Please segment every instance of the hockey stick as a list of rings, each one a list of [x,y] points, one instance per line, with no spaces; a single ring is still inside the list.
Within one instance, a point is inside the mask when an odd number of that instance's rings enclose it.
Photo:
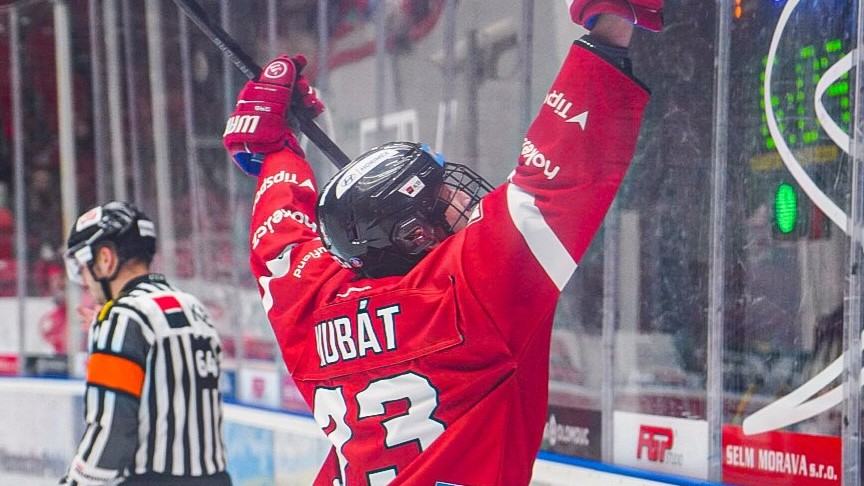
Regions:
[[[233,38],[217,24],[211,21],[207,13],[196,0],[173,0],[220,51],[250,80],[256,79],[261,69],[243,49],[237,45]],[[331,161],[340,169],[346,166],[350,161],[348,157],[321,129],[313,120],[300,117],[295,114],[300,123],[300,129],[324,154]]]

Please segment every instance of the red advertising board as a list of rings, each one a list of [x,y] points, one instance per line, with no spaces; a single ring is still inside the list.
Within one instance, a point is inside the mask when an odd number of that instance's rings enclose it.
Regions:
[[[723,428],[723,483],[745,486],[777,486],[781,485],[810,486],[840,485],[842,460],[841,449],[841,438],[779,431],[775,431],[749,436],[745,435],[741,427],[726,424]]]
[[[18,355],[8,354],[0,354],[0,375],[7,376],[17,375],[19,370],[19,359]]]

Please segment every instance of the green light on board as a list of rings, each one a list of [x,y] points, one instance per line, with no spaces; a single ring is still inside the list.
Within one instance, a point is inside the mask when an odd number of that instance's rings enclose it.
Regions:
[[[778,230],[784,234],[789,234],[794,230],[797,222],[798,214],[797,195],[794,188],[789,183],[781,183],[777,188],[775,195],[774,205],[776,221]]]

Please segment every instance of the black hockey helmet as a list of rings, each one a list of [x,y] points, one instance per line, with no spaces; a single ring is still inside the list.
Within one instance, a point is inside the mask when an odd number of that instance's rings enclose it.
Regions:
[[[491,190],[491,186],[471,169],[458,164],[445,163],[443,157],[425,145],[406,142],[390,142],[366,152],[337,173],[325,186],[318,198],[316,215],[324,245],[344,265],[372,278],[405,274],[433,248],[458,229],[466,225],[472,212],[481,198]]]
[[[92,269],[94,255],[100,246],[112,244],[117,253],[121,263],[134,258],[149,264],[152,260],[156,250],[156,236],[154,223],[131,203],[115,201],[90,209],[79,217],[72,228],[67,243],[67,249],[63,254],[69,279],[83,285],[80,267],[86,265]],[[103,287],[117,275],[103,279]]]

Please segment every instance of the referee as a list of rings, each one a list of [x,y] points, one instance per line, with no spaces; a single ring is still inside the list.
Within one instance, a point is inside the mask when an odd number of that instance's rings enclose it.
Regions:
[[[64,258],[70,280],[83,285],[102,307],[90,329],[88,339],[89,358],[86,382],[85,414],[86,428],[70,467],[59,483],[73,486],[115,484],[142,486],[217,486],[232,485],[226,470],[226,455],[222,435],[221,397],[218,386],[222,345],[205,308],[198,299],[170,285],[163,276],[150,272],[150,264],[155,253],[155,231],[153,222],[129,203],[113,202],[93,208],[80,216],[70,234]]]

